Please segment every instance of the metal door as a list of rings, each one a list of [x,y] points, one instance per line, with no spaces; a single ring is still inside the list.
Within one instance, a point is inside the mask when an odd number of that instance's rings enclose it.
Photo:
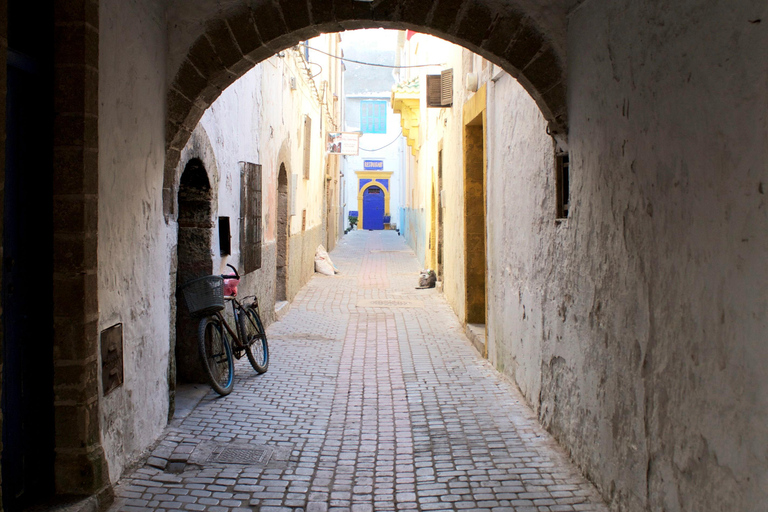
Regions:
[[[363,197],[363,229],[380,230],[384,230],[384,208],[385,198],[382,189],[374,186],[365,190]]]

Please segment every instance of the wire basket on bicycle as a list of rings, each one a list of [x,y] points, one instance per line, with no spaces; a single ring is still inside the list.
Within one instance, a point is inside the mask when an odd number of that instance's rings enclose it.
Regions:
[[[214,275],[194,279],[181,286],[181,290],[190,313],[195,316],[202,316],[209,315],[224,309],[223,279],[218,275]]]

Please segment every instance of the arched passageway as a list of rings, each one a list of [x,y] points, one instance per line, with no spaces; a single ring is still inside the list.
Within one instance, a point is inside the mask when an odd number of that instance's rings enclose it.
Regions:
[[[321,33],[375,27],[416,30],[434,35],[463,46],[481,55],[516,77],[534,99],[548,122],[550,132],[564,138],[567,132],[566,83],[562,52],[558,39],[541,28],[540,22],[520,7],[521,2],[496,2],[489,0],[455,0],[440,2],[408,2],[392,0],[365,2],[350,0],[316,0],[312,2],[301,0],[284,0],[280,2],[239,2],[222,13],[213,3],[200,2],[195,25],[202,28],[199,34],[188,32],[170,44],[183,59],[172,63],[173,78],[167,97],[168,110],[164,191],[166,213],[172,213],[173,205],[168,199],[173,186],[174,173],[182,150],[205,110],[227,87],[258,63],[281,50]],[[211,17],[200,25],[200,11]]]
[[[288,257],[288,244],[290,224],[289,209],[289,196],[287,172],[284,164],[280,163],[277,185],[277,244],[276,267],[276,293],[275,302],[287,301]]]
[[[190,280],[212,274],[211,244],[213,229],[213,195],[205,167],[199,159],[194,158],[187,163],[180,180],[178,196],[179,213],[178,217],[177,274],[177,289]],[[180,382],[205,382],[197,351],[197,334],[198,320],[190,315],[181,293],[177,291],[175,359],[171,364],[171,383]]]

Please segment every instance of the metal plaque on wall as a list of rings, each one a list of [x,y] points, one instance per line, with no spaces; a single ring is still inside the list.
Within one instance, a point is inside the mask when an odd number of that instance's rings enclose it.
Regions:
[[[105,396],[118,387],[123,384],[124,377],[123,362],[123,327],[121,322],[102,331],[100,336],[101,350],[102,380],[103,393]]]

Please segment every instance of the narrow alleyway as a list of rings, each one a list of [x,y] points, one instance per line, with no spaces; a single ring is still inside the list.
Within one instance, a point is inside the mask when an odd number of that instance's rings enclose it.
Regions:
[[[146,464],[120,481],[113,510],[258,510],[265,511],[476,510],[529,512],[605,510],[595,492],[542,429],[516,390],[471,348],[455,315],[436,290],[416,290],[419,268],[412,253],[394,231],[354,232],[346,236],[331,256],[342,274],[332,277],[316,275],[295,300],[286,318],[268,328],[271,353],[270,370],[258,377],[243,358],[238,366],[234,393],[222,399],[210,391],[187,417],[172,424]]]

